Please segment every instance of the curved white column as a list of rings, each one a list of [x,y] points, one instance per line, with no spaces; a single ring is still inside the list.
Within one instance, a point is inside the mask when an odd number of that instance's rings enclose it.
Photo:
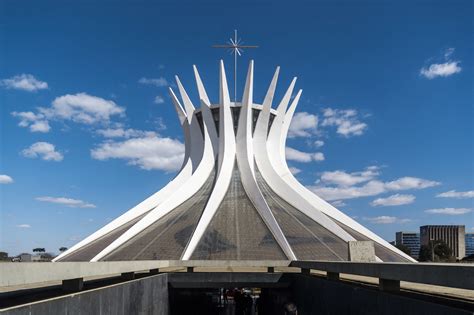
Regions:
[[[326,215],[336,220],[375,241],[381,245],[407,259],[413,262],[417,262],[413,258],[399,250],[380,237],[363,226],[312,192],[300,183],[292,174],[287,164],[285,156],[285,150],[286,140],[291,120],[295,111],[297,103],[294,102],[285,114],[283,121],[275,119],[272,125],[269,137],[268,146],[273,145],[277,145],[278,149],[273,152],[276,154],[269,154],[273,167],[281,178],[297,192],[300,196]],[[270,136],[273,139],[270,141]]]
[[[196,144],[203,143],[202,148],[202,156],[199,156],[191,154],[191,159],[197,167],[189,179],[174,191],[172,195],[160,204],[133,226],[109,245],[90,261],[98,261],[106,256],[168,213],[177,207],[195,194],[204,184],[214,169],[216,152],[213,143],[218,139],[211,139],[209,129],[214,128],[214,136],[215,134],[215,126],[210,115],[210,109],[206,115],[203,111],[203,128],[204,140],[198,124],[196,116],[194,114],[195,109],[184,88],[176,76],[178,87],[186,110],[188,121],[190,118],[191,132],[191,141],[197,141]],[[192,127],[197,125],[198,129]]]
[[[195,156],[201,154],[202,150],[202,145],[192,145],[190,138],[190,126],[188,120],[187,115],[179,101],[171,89],[169,89],[170,94],[181,125],[185,136],[185,151],[183,163],[180,170],[173,180],[169,182],[166,186],[123,214],[70,248],[53,259],[53,263],[59,260],[100,238],[119,227],[153,209],[169,197],[175,190],[186,182],[191,176],[193,168],[192,166],[191,155]]]
[[[253,204],[280,246],[287,258],[295,261],[296,257],[282,231],[271,211],[260,190],[256,181],[254,167],[254,158],[252,140],[252,121],[253,87],[253,61],[251,61],[249,66],[240,113],[237,133],[236,144],[237,148],[236,155],[242,182],[245,191]]]
[[[227,81],[223,62],[221,59],[220,64],[220,100],[219,123],[219,156],[217,177],[214,188],[211,194],[198,224],[189,243],[186,248],[182,257],[183,260],[189,260],[220,205],[226,194],[232,178],[236,151],[235,135],[234,135],[232,115],[230,108],[230,100]]]
[[[210,139],[213,147],[213,151],[217,154],[218,150],[218,138],[213,116],[210,107],[211,105],[203,84],[198,72],[197,68],[193,64],[193,66],[198,92],[200,98],[201,112],[203,121],[203,125],[205,125]]]
[[[279,139],[270,139],[281,134],[273,132],[269,136],[267,141],[268,125],[269,121],[271,104],[276,86],[277,78],[279,69],[277,69],[271,83],[263,103],[263,107],[258,118],[254,134],[254,149],[256,164],[263,178],[273,191],[290,204],[331,232],[346,242],[355,240],[354,238],[305,199],[301,198],[291,185],[286,183],[272,166],[269,156],[279,156],[280,151],[280,143]],[[290,86],[286,92],[278,108],[278,115],[284,115],[292,94],[296,78],[294,78]],[[284,125],[285,120],[278,116],[275,117],[272,125],[277,129],[278,125]],[[292,106],[298,103],[302,90],[300,90],[292,102]],[[332,251],[332,249],[328,247],[328,250]]]

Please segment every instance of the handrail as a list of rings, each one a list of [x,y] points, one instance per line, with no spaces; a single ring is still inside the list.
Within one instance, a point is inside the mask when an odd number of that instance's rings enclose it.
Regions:
[[[474,265],[454,263],[397,263],[375,262],[337,262],[315,261],[291,261],[290,267],[297,267],[307,271],[311,269],[325,271],[337,277],[340,273],[380,278],[382,281],[394,281],[398,282],[402,281],[450,287],[474,290]]]

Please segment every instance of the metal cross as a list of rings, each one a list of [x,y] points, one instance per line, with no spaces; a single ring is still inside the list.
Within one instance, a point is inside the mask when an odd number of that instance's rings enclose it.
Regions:
[[[214,45],[211,47],[216,48],[228,48],[230,53],[235,55],[234,56],[234,102],[236,102],[237,88],[237,55],[241,57],[243,50],[243,48],[258,48],[258,46],[252,45],[242,45],[243,43],[240,38],[237,37],[237,30],[234,30],[234,39],[230,38],[230,41],[225,45]]]

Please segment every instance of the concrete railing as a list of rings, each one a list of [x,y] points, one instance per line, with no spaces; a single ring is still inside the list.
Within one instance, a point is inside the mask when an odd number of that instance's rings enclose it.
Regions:
[[[301,269],[302,274],[310,274],[311,270],[325,271],[329,279],[338,280],[340,274],[351,274],[378,278],[380,290],[395,291],[400,289],[400,281],[435,285],[474,290],[474,265],[454,264],[396,263],[338,262],[306,261],[225,261],[195,261],[129,261],[107,262],[68,262],[46,263],[0,263],[0,287],[10,287],[22,285],[29,285],[57,281],[62,281],[65,290],[75,291],[80,290],[83,284],[83,279],[88,277],[105,278],[119,274],[125,279],[133,279],[134,273],[143,272],[157,273],[162,269],[175,269],[186,268],[186,272],[193,272],[195,268],[211,269],[205,272],[219,271],[232,271],[232,268],[259,268],[270,272],[279,267],[293,267]]]
[[[88,277],[105,277],[121,274],[126,278],[137,272],[150,271],[156,273],[161,269],[166,268],[186,268],[188,272],[192,272],[196,268],[200,267],[207,268],[223,268],[236,267],[267,268],[282,267],[287,267],[291,261],[227,261],[195,260],[193,261],[125,261],[103,262],[49,262],[41,263],[37,262],[31,263],[26,262],[16,263],[0,263],[0,287],[5,287],[66,280],[81,279]]]
[[[379,285],[380,289],[390,291],[395,291],[400,289],[400,281],[434,285],[472,290],[474,289],[474,265],[461,264],[425,263],[405,263],[351,262],[333,262],[311,261],[292,261],[290,264],[291,267],[301,268],[302,272],[309,274],[311,270],[318,270],[327,272],[327,277],[331,279],[339,279],[339,274],[347,274],[374,277],[379,279]]]

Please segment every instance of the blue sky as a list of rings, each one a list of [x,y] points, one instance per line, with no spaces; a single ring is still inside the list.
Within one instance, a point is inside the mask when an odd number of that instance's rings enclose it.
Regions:
[[[97,1],[0,1],[0,126],[1,130],[0,191],[1,202],[0,249],[15,254],[40,246],[53,253],[61,246],[69,247],[159,189],[173,177],[181,162],[183,137],[166,89],[177,73],[193,98],[197,100],[191,65],[197,65],[212,100],[217,101],[218,60],[223,58],[231,76],[232,57],[224,51],[211,48],[212,44],[224,44],[237,28],[245,43],[260,45],[240,58],[238,89],[241,94],[247,62],[255,59],[255,101],[261,102],[275,67],[282,66],[277,97],[281,97],[293,76],[298,76],[297,87],[304,91],[291,128],[287,152],[289,163],[300,181],[387,240],[393,240],[395,231],[414,230],[425,224],[464,224],[470,232],[474,227],[474,180],[473,43],[473,5],[471,1],[425,1],[301,2],[290,5],[271,2],[194,2]]]

